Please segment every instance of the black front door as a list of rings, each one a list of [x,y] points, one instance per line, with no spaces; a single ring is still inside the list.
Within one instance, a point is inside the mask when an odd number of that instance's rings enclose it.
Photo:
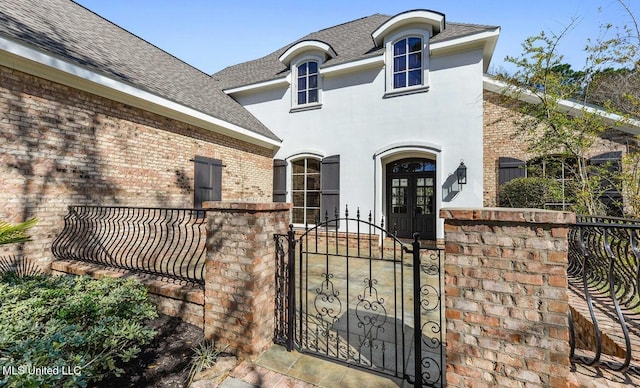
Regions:
[[[404,159],[387,165],[387,217],[388,221],[387,228],[391,231],[397,233],[398,238],[411,238],[414,233],[419,233],[422,240],[436,240],[435,175],[435,162],[427,159]]]

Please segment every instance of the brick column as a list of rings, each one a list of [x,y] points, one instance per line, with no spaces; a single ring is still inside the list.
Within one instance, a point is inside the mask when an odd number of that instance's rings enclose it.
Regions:
[[[274,233],[286,233],[288,229],[290,204],[280,203],[253,203],[209,202],[204,205],[208,209],[207,254],[205,266],[205,338],[214,340],[216,344],[228,345],[227,351],[234,353],[241,358],[252,358],[258,355],[272,343],[274,333],[275,263],[275,246],[273,238]]]
[[[570,387],[574,377],[570,376],[567,278],[568,224],[576,222],[574,213],[526,209],[487,208],[483,209],[442,209],[439,215],[445,219],[445,282],[447,385],[451,387],[486,386],[495,385],[503,387],[537,386]]]

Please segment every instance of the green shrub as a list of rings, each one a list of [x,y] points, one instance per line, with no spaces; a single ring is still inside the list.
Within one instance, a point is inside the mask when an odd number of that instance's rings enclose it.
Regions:
[[[44,276],[20,277],[10,273],[0,275],[0,372],[0,386],[23,387],[60,386],[84,386],[97,381],[112,373],[118,375],[123,371],[120,366],[138,355],[141,345],[149,343],[156,333],[143,325],[145,320],[157,317],[155,307],[148,299],[146,288],[135,281],[106,278],[97,280],[87,277],[62,276],[58,277]]]
[[[561,190],[557,181],[552,179],[537,177],[526,177],[522,178],[516,178],[506,183],[500,187],[499,196],[499,205],[503,207],[522,208],[544,208],[545,203],[549,203],[561,201]]]

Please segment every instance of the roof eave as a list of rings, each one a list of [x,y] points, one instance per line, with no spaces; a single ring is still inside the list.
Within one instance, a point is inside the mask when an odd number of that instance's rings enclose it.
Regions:
[[[483,53],[483,72],[487,73],[500,33],[500,27],[495,27],[494,29],[450,39],[430,44],[431,55],[442,55],[465,50],[475,47],[482,47]]]
[[[599,115],[604,121],[608,125],[615,129],[634,135],[640,135],[640,120],[628,119],[620,115],[595,107],[587,105],[574,101],[562,99],[558,101],[559,107],[566,113],[573,116],[581,115],[583,111]],[[485,74],[483,77],[483,88],[488,91],[509,96],[524,102],[532,104],[540,103],[540,98],[532,92],[519,88]]]
[[[327,77],[345,74],[361,70],[384,66],[384,57],[381,53],[377,55],[349,62],[328,66],[322,67],[318,70],[320,74]],[[222,90],[228,95],[234,95],[239,93],[248,92],[259,90],[266,90],[271,88],[288,87],[290,83],[290,72],[286,76],[273,79],[235,87],[229,88]]]
[[[178,103],[135,86],[112,78],[49,53],[4,36],[0,36],[0,65],[81,90],[167,117],[174,119],[257,145],[270,149],[279,149],[281,141],[256,133],[250,130]]]

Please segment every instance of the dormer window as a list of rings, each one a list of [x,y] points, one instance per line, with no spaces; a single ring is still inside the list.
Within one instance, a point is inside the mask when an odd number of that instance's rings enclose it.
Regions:
[[[393,44],[393,89],[397,89],[420,85],[422,85],[422,75],[423,71],[422,62],[422,39],[419,37],[409,37],[399,40]]]
[[[297,43],[287,49],[279,58],[280,62],[291,68],[291,112],[301,111],[320,108],[322,101],[321,90],[322,92],[322,79],[320,75],[320,68],[324,63],[337,55],[331,46],[323,42],[315,40],[305,40]]]
[[[427,10],[413,10],[396,15],[385,22],[372,33],[372,37],[377,47],[384,47],[385,53],[385,97],[391,97],[408,94],[424,92],[429,90],[430,39],[445,30],[445,14]]]
[[[319,102],[318,90],[319,84],[318,62],[314,61],[309,61],[304,63],[303,63],[297,67],[297,105],[303,105],[317,103]]]

